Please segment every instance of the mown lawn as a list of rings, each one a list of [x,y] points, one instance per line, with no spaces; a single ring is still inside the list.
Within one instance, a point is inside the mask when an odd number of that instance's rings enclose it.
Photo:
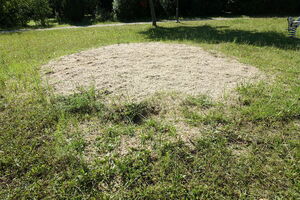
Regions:
[[[286,38],[286,18],[260,18],[258,19],[237,19],[222,21],[183,22],[182,24],[166,23],[155,29],[148,25],[44,31],[34,31],[0,35],[0,199],[193,199],[300,199],[300,40]],[[211,51],[216,51],[236,58],[240,61],[257,67],[267,75],[265,79],[256,84],[242,85],[236,89],[238,95],[227,94],[223,100],[214,100],[202,95],[192,97],[174,93],[158,94],[141,102],[118,99],[111,99],[110,95],[92,88],[70,96],[58,96],[42,83],[39,71],[40,66],[52,59],[86,49],[117,43],[142,42],[153,41],[184,43],[199,46]]]

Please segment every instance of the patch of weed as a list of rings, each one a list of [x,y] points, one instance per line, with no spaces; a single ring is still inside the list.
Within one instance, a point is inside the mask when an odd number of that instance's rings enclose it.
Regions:
[[[199,126],[201,124],[210,125],[214,125],[214,126],[218,125],[222,125],[226,124],[230,122],[230,119],[226,116],[224,112],[215,110],[212,110],[207,113],[201,113],[193,111],[188,110],[184,110],[183,113],[188,123],[195,126]]]
[[[191,96],[187,97],[183,103],[182,104],[186,106],[193,107],[197,107],[203,109],[207,109],[213,107],[214,105],[213,101],[208,96],[204,95],[200,95],[198,96]]]
[[[135,102],[131,103],[127,103],[119,105],[115,104],[111,107],[107,113],[106,118],[111,121],[115,122],[130,123],[138,124],[148,117],[154,114],[158,114],[159,113],[159,109],[158,107],[147,102],[133,103]]]
[[[126,136],[132,137],[135,135],[135,131],[136,131],[134,126],[126,125],[128,126],[118,125],[114,125],[103,130],[99,136],[96,140],[97,149],[101,154],[111,152],[115,150],[120,146],[121,142],[121,137]]]
[[[285,85],[279,85],[271,87],[266,83],[262,83],[254,85],[244,85],[239,87],[238,90],[240,96],[239,100],[242,107],[239,108],[243,114],[245,118],[249,119],[253,121],[263,122],[270,123],[278,121],[284,122],[300,118],[300,91],[299,87],[294,87],[288,90],[287,90]]]
[[[176,131],[175,127],[174,127],[171,125],[165,124],[156,120],[152,119],[150,119],[145,122],[145,128],[149,130],[149,129],[153,129],[154,132],[159,133],[165,134],[168,133],[172,135],[174,135]]]
[[[103,111],[104,109],[104,104],[98,101],[96,93],[94,89],[91,89],[87,91],[82,91],[82,92],[67,96],[60,96],[56,98],[54,103],[56,107],[60,110],[65,113],[76,114],[91,114],[97,112]]]

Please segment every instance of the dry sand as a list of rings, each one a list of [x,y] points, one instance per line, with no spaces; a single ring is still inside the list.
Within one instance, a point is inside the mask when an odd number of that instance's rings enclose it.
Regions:
[[[243,64],[231,58],[227,58],[218,54],[214,54],[206,51],[198,47],[179,44],[155,43],[133,43],[131,44],[118,44],[90,50],[62,57],[58,60],[54,60],[42,67],[44,75],[50,85],[52,85],[57,93],[62,94],[69,94],[75,91],[80,87],[87,87],[94,86],[98,89],[108,91],[113,94],[118,95],[123,95],[140,99],[161,91],[173,91],[185,93],[192,95],[202,94],[206,94],[214,98],[220,97],[224,92],[236,87],[237,84],[258,79],[261,75],[260,71],[254,67]]]

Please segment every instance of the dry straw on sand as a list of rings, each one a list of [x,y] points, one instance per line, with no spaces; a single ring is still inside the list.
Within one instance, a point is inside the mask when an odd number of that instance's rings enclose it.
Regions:
[[[240,83],[247,81],[255,80],[262,75],[259,70],[254,67],[243,64],[233,59],[208,52],[198,47],[179,44],[155,43],[133,43],[131,44],[118,44],[90,50],[62,57],[58,60],[52,61],[42,68],[48,83],[53,86],[56,92],[62,94],[70,94],[79,87],[88,87],[92,85],[101,90],[106,90],[116,95],[124,95],[140,99],[148,96],[160,91],[175,91],[193,95],[200,94],[206,94],[212,97],[218,97],[223,94],[226,90],[234,88]]]

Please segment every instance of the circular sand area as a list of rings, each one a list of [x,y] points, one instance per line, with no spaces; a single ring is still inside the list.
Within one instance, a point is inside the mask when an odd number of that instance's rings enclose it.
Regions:
[[[240,63],[236,60],[205,51],[198,47],[179,44],[153,43],[133,43],[131,44],[118,44],[90,50],[62,57],[49,63],[42,67],[44,75],[50,85],[52,85],[57,93],[64,94],[69,94],[79,89],[78,88],[95,86],[98,90],[104,90],[116,95],[124,95],[136,98],[142,98],[160,91],[173,91],[185,93],[193,95],[202,94],[206,94],[214,98],[221,96],[224,92],[237,86],[237,84],[257,79],[262,74],[254,67]]]

